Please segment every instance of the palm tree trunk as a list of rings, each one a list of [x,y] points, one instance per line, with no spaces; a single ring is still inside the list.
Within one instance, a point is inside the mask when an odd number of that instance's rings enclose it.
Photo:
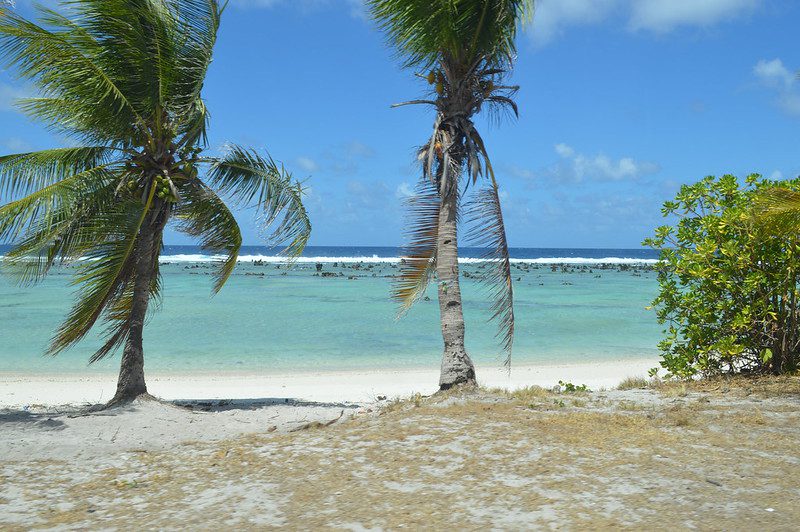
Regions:
[[[457,234],[457,208],[458,196],[456,187],[450,187],[450,191],[444,195],[439,216],[439,228],[437,246],[437,258],[436,269],[439,282],[438,289],[442,333],[444,346],[439,385],[441,390],[446,390],[456,385],[466,383],[475,384],[475,371],[474,366],[465,349],[464,342],[465,330],[459,281]]]
[[[111,405],[129,402],[147,393],[144,374],[143,329],[150,296],[150,288],[154,273],[155,252],[158,229],[154,216],[148,215],[140,230],[137,242],[133,299],[130,317],[130,329],[122,356],[116,392],[114,398],[108,403]]]

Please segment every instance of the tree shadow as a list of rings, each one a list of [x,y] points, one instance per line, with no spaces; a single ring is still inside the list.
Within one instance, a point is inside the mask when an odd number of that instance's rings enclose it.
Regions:
[[[319,402],[309,401],[293,398],[253,398],[251,399],[180,399],[163,402],[179,407],[195,411],[214,412],[221,412],[233,410],[254,410],[266,407],[278,406],[297,407],[310,407],[352,409],[358,409],[363,405],[356,403],[334,402]]]
[[[293,398],[206,399],[186,399],[166,400],[147,395],[130,402],[111,405],[102,403],[55,407],[42,411],[23,409],[0,409],[0,428],[4,423],[29,424],[45,430],[63,430],[67,425],[58,418],[75,418],[89,416],[105,416],[112,417],[136,410],[141,406],[141,402],[147,401],[192,412],[223,412],[235,410],[255,410],[271,407],[298,407],[337,408],[343,410],[354,410],[364,406],[359,403],[331,402],[316,402]]]
[[[53,418],[64,414],[63,413],[49,412],[36,413],[25,410],[2,409],[0,412],[0,426],[7,424],[27,424],[33,427],[39,428],[42,430],[48,430],[55,431],[64,429],[66,425],[63,421]]]

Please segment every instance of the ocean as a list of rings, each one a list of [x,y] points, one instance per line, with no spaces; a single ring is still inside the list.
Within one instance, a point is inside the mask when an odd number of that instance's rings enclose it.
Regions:
[[[301,258],[288,266],[271,248],[243,246],[239,266],[221,292],[211,297],[211,268],[214,259],[194,246],[166,246],[162,255],[163,300],[158,311],[153,313],[145,330],[146,372],[163,374],[280,372],[439,367],[441,345],[435,287],[429,287],[428,296],[398,320],[396,304],[390,300],[391,278],[397,271],[400,249],[391,247],[308,247]],[[645,309],[657,293],[656,273],[647,266],[657,261],[655,252],[644,249],[553,249],[519,248],[511,250],[515,295],[516,331],[512,363],[517,365],[570,363],[628,359],[656,358],[661,329],[652,310]],[[72,267],[58,267],[38,286],[19,286],[7,275],[0,276],[0,372],[48,374],[113,373],[118,370],[118,355],[88,366],[88,359],[100,342],[96,334],[56,357],[42,356],[50,337],[68,311],[78,287],[70,286]],[[483,251],[464,247],[461,264],[467,347],[476,364],[501,366],[502,358],[493,323],[487,323],[490,303],[484,286],[474,280]],[[9,247],[0,247],[0,256]]]

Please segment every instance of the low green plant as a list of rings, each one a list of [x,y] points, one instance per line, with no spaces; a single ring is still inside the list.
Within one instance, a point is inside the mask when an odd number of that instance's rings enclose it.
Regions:
[[[560,380],[559,385],[563,390],[564,392],[569,393],[583,392],[587,392],[592,391],[584,384],[576,385],[571,382],[565,382]]]
[[[661,366],[667,370],[665,378],[740,372],[788,372],[797,368],[800,352],[800,326],[798,322],[798,274],[800,270],[800,245],[797,232],[785,231],[755,215],[753,207],[764,194],[779,184],[755,174],[746,178],[743,185],[732,174],[717,178],[710,176],[695,184],[682,186],[674,200],[665,202],[661,213],[676,223],[658,227],[653,237],[645,240],[643,244],[660,251],[659,278],[660,290],[653,303],[659,323],[664,324],[665,338],[658,344],[662,354]],[[781,187],[796,190],[800,188],[800,180],[780,182]]]

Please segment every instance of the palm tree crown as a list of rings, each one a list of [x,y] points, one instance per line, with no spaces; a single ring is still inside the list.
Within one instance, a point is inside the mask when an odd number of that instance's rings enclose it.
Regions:
[[[274,240],[288,242],[290,253],[299,253],[307,241],[311,225],[302,204],[302,189],[278,163],[247,148],[230,145],[222,157],[203,156],[209,115],[201,95],[223,10],[215,0],[68,0],[62,4],[69,16],[39,6],[39,25],[0,7],[0,58],[38,89],[39,96],[21,100],[20,109],[79,146],[0,157],[0,194],[12,200],[0,209],[0,239],[15,244],[5,261],[26,281],[39,281],[55,263],[82,258],[74,282],[81,286],[76,304],[54,338],[48,352],[55,354],[82,339],[99,319],[106,321],[106,343],[93,355],[92,361],[106,356],[123,344],[141,350],[141,319],[149,298],[160,294],[158,257],[165,225],[173,219],[178,230],[197,238],[204,249],[226,256],[218,265],[214,292],[221,288],[234,268],[242,238],[235,218],[218,193],[237,204],[255,205],[267,227],[279,220]]]

